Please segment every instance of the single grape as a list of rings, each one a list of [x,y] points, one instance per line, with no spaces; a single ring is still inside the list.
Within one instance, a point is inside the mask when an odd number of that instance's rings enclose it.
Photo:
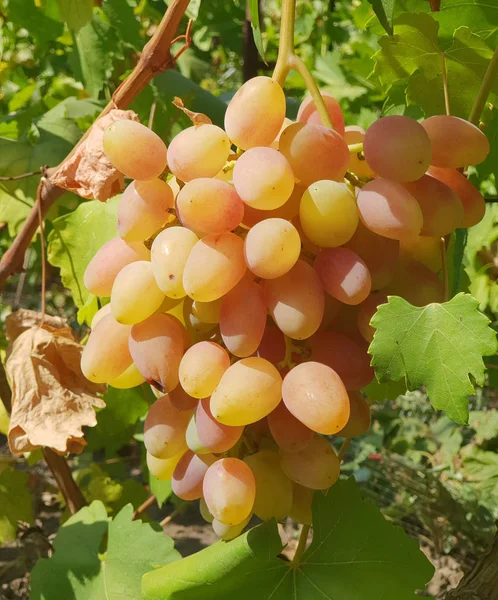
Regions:
[[[92,330],[95,328],[99,321],[103,319],[106,315],[111,314],[111,307],[110,303],[108,303],[101,307],[95,314],[92,319],[90,327]]]
[[[266,324],[263,336],[257,350],[257,356],[263,358],[275,365],[285,359],[286,349],[285,336],[279,328],[270,322]]]
[[[215,456],[211,454],[205,454],[201,456],[194,454],[191,450],[187,450],[175,467],[171,481],[172,487],[172,491],[180,498],[186,501],[190,501],[198,499],[202,497],[202,489],[204,477],[209,467],[217,460]]]
[[[324,249],[318,254],[314,262],[314,267],[326,291],[332,296],[343,303],[353,305],[360,304],[367,297],[371,290],[371,276],[365,263],[357,254],[348,248],[339,247]]]
[[[184,344],[183,328],[180,322],[174,317],[170,315],[157,313],[144,321],[132,327],[129,338],[129,348],[134,361],[146,381],[151,384],[162,392],[169,392],[177,386],[179,381],[178,372],[180,362],[183,354]]]
[[[146,381],[135,364],[136,363],[132,363],[127,369],[116,378],[108,382],[109,386],[119,389],[129,389],[140,385]]]
[[[205,236],[195,244],[187,260],[183,275],[183,286],[187,293],[192,299],[207,302],[220,298],[233,288],[244,276],[246,269],[243,251],[243,241],[235,234],[227,232],[220,234],[214,234]]]
[[[421,124],[427,133],[432,146],[432,156],[431,165],[438,167],[458,169],[483,162],[489,153],[490,145],[486,136],[478,127],[466,120],[451,115],[437,115],[425,119]]]
[[[252,515],[250,515],[240,523],[232,526],[222,523],[216,519],[212,520],[213,529],[216,534],[220,538],[225,541],[229,541],[239,536],[243,531],[249,522]]]
[[[350,162],[347,169],[360,177],[373,178],[375,174],[368,164],[364,157],[360,158],[358,153],[350,154]],[[365,132],[360,126],[347,126],[345,129],[344,138],[345,142],[349,145],[361,143],[364,142]]]
[[[209,467],[204,477],[203,488],[203,494],[207,507],[214,518],[226,525],[235,525],[242,522],[250,516],[254,504],[256,492],[255,478],[250,468],[242,460],[235,458],[223,458],[218,460]]]
[[[81,356],[81,369],[85,377],[95,383],[106,383],[115,379],[123,373],[132,364],[133,360],[128,347],[128,338],[131,326],[119,324],[110,313],[102,318],[91,332]]]
[[[334,247],[343,245],[352,237],[357,227],[359,219],[355,199],[345,184],[327,180],[316,182],[309,186],[303,195],[300,206],[300,221],[304,232],[309,239],[316,244],[323,247]]]
[[[443,283],[439,277],[426,266],[415,261],[407,260],[403,260],[399,262],[397,270],[393,279],[389,285],[383,291],[389,295],[397,295],[402,297],[415,306],[425,306],[431,303],[439,303],[444,301],[444,288]]]
[[[281,468],[287,476],[295,482],[301,485],[314,490],[325,490],[332,486],[338,479],[340,470],[340,462],[334,449],[328,440],[316,434],[307,446],[298,451],[292,452],[280,449]]]
[[[163,459],[158,458],[147,452],[146,460],[149,471],[153,476],[162,481],[170,481],[176,466],[186,451],[186,447],[181,449],[178,453],[171,457]]]
[[[220,331],[224,344],[231,353],[238,357],[246,357],[251,355],[257,350],[263,335],[267,317],[267,310],[263,291],[260,285],[244,278],[231,290],[223,297],[220,316]]]
[[[195,415],[195,425],[200,446],[210,452],[217,453],[227,452],[238,442],[244,430],[244,426],[230,426],[222,424],[213,417],[210,407],[210,398],[205,398],[200,401],[197,407]]]
[[[204,398],[210,396],[215,389],[224,373],[230,365],[230,358],[226,350],[218,344],[208,341],[202,341],[188,348],[181,360],[179,368],[179,373],[180,383],[184,390],[191,396],[197,398]]]
[[[374,371],[370,364],[370,357],[367,352],[367,345],[358,335],[358,340],[349,335],[335,331],[323,331],[317,333],[311,340],[311,360],[328,366],[337,373],[348,391],[360,389],[369,384],[374,379]]]
[[[148,260],[150,256],[149,250],[141,243],[127,243],[120,237],[116,237],[104,244],[97,252],[86,267],[84,274],[84,284],[90,293],[102,297],[110,297],[113,283],[118,273],[127,265],[135,261]]]
[[[242,220],[244,209],[243,203],[237,193],[231,185],[220,180],[208,178],[199,178],[190,181],[181,189],[176,199],[177,213],[179,219],[184,226],[192,230],[206,234],[217,234],[236,229]]]
[[[280,459],[278,453],[267,450],[261,450],[247,457],[243,460],[250,468],[254,476],[256,485],[256,493],[253,511],[261,520],[268,520],[274,518],[278,520],[284,519],[288,514],[292,504],[292,481],[285,475],[280,466]]]
[[[153,403],[147,414],[144,425],[144,443],[146,448],[149,453],[157,458],[170,458],[185,448],[186,443],[185,438],[185,433],[191,414],[187,411],[180,411],[173,406],[168,396],[162,396]]]
[[[111,293],[111,310],[114,317],[118,322],[125,324],[134,324],[142,321],[150,316],[159,309],[164,299],[164,294],[158,287],[155,280],[151,263],[147,261],[137,261],[125,266],[118,274],[114,282]]]
[[[263,285],[267,306],[274,321],[284,334],[294,339],[306,339],[316,332],[322,320],[324,309],[324,291],[318,276],[313,268],[300,259],[289,272],[279,278],[265,281]]]
[[[287,202],[280,207],[272,210],[261,210],[253,208],[247,204],[244,203],[244,215],[242,221],[242,226],[249,229],[261,221],[272,218],[284,219],[289,221],[298,215],[301,198],[306,188],[298,184],[295,184],[293,192]]]
[[[358,437],[366,433],[370,427],[371,417],[370,407],[367,402],[363,397],[360,392],[356,391],[350,393],[349,397],[350,401],[350,415],[347,424],[336,434],[345,438],[351,438]]]
[[[431,166],[428,173],[451,188],[459,197],[463,207],[464,215],[463,223],[460,227],[467,228],[472,227],[481,221],[484,216],[486,209],[486,205],[483,196],[475,186],[464,176],[459,172],[453,169],[440,168]]]
[[[148,180],[158,177],[164,170],[167,164],[166,157],[167,149],[160,137],[147,127],[135,121],[121,119],[114,122],[104,131],[103,146],[105,154],[115,168],[126,176],[138,180]]]
[[[168,297],[177,298],[183,298],[186,294],[183,285],[183,275],[186,263],[189,255],[195,245],[199,240],[197,236],[187,228],[179,227],[171,227],[160,233],[155,239],[152,245],[151,252],[151,262],[157,285]]]
[[[259,76],[246,81],[232,98],[225,113],[225,130],[233,143],[244,151],[256,146],[269,146],[278,134],[284,121],[286,110],[285,95],[280,85],[269,77]]]
[[[174,197],[170,186],[158,178],[146,181],[134,181],[127,187],[119,201],[118,210],[118,234],[128,242],[142,242],[154,234],[165,224],[173,219],[172,210],[174,206]]]
[[[310,442],[313,436],[313,430],[306,426],[303,422],[298,419],[289,411],[284,402],[280,402],[276,408],[269,414],[267,418],[270,431],[277,445],[284,450],[295,451],[302,449]]]
[[[377,234],[370,230],[360,221],[356,230],[353,236],[344,246],[350,249],[360,256],[366,265],[371,275],[372,289],[375,290],[381,289],[387,285],[393,277],[395,272],[399,256],[400,248],[400,242]]]
[[[308,186],[317,181],[330,179],[337,181],[342,181],[350,159],[349,149],[341,135],[334,131],[320,125],[304,123],[295,123],[286,128],[281,135],[279,146],[279,150],[287,159],[294,174],[302,185]]]
[[[282,207],[289,199],[294,188],[294,175],[288,162],[282,154],[274,149],[266,147],[254,147],[247,151],[238,158],[233,170],[233,183],[238,194],[246,204],[255,209],[264,210],[270,210]]]
[[[349,399],[345,386],[338,374],[331,368],[326,365],[313,361],[309,361],[296,366],[285,376],[282,387],[283,401],[290,413],[309,428],[316,432],[328,435],[336,434],[346,424],[349,417]]]
[[[423,225],[423,213],[418,203],[411,193],[402,185],[396,182],[385,179],[377,179],[369,182],[359,192],[357,202],[360,217],[366,227],[375,233],[393,239],[399,240],[417,235],[421,232]]]
[[[199,178],[213,177],[221,170],[228,158],[230,151],[230,141],[225,131],[216,125],[204,123],[186,128],[174,137],[167,150],[167,161],[169,170],[181,181],[186,182]]]
[[[400,242],[400,255],[402,260],[412,260],[423,264],[436,274],[442,269],[441,245],[441,241],[439,237],[417,236],[412,238],[408,238]]]
[[[329,93],[325,91],[319,91],[322,97],[332,122],[335,131],[344,137],[345,128],[344,117],[339,102]],[[315,102],[311,96],[307,96],[301,103],[298,111],[296,120],[300,122],[305,122],[319,125],[323,125],[321,118],[316,108]]]
[[[357,321],[359,332],[366,341],[370,343],[374,337],[375,329],[369,324],[373,316],[377,311],[378,306],[387,302],[387,296],[382,292],[374,292],[367,297],[366,300],[359,305],[359,310],[357,316]]]
[[[307,524],[312,524],[312,506],[314,491],[311,489],[293,482],[293,500],[291,508],[288,515],[289,517],[298,523]]]
[[[374,122],[366,131],[363,146],[363,150],[366,161],[372,170],[381,177],[400,182],[413,181],[422,177],[431,163],[431,143],[425,129],[415,120],[405,116],[394,115],[384,117]]]
[[[250,424],[266,416],[277,406],[281,399],[282,379],[276,368],[270,363],[264,359],[256,357],[251,357],[239,360],[227,369],[211,397],[210,406],[211,411],[216,420],[226,425],[237,426]]]

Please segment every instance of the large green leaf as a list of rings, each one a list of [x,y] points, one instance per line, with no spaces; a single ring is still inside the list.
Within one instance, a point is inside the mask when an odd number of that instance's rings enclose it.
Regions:
[[[114,519],[108,523],[106,510],[101,502],[96,501],[73,516],[60,528],[54,543],[55,552],[51,559],[41,559],[34,568],[31,578],[31,593],[30,600],[53,600],[57,598],[79,600],[137,600],[140,595],[140,582],[143,574],[181,557],[173,548],[173,540],[165,536],[161,530],[154,530],[151,525],[136,521],[132,521],[133,509],[131,505],[125,506]],[[102,554],[103,535],[108,532],[107,550]]]
[[[410,390],[424,386],[434,408],[444,410],[451,419],[460,424],[466,424],[468,420],[468,395],[475,393],[469,374],[473,376],[479,385],[484,384],[485,370],[482,356],[495,354],[497,347],[496,337],[486,316],[478,311],[478,303],[471,295],[461,293],[448,302],[441,304],[433,303],[424,307],[415,307],[402,298],[394,296],[388,298],[388,303],[381,305],[370,323],[377,329],[369,350],[378,381],[396,381],[404,377]]]
[[[0,468],[0,545],[6,541],[15,540],[17,533],[18,521],[25,521],[32,524],[33,518],[33,514],[32,499],[30,491],[27,485],[29,477],[28,473],[15,470],[7,465],[2,471]]]
[[[385,31],[391,36],[393,32],[393,20],[395,4],[395,0],[369,0],[376,15]]]
[[[72,291],[74,301],[78,307],[83,306],[90,295],[83,283],[83,277],[86,267],[96,252],[106,242],[117,235],[117,208],[119,197],[115,197],[107,202],[91,201],[82,203],[76,210],[53,221],[53,228],[48,237],[47,258],[52,265],[60,268],[63,284]]]
[[[379,600],[389,598],[400,600],[414,600],[414,589],[423,588],[432,575],[434,569],[419,549],[416,541],[407,537],[403,530],[386,521],[376,506],[363,500],[358,486],[353,479],[337,482],[327,495],[316,493],[313,509],[314,534],[312,542],[296,568],[276,557],[282,547],[275,522],[269,522],[253,529],[229,543],[220,542],[194,555],[143,576],[142,600],[171,600],[178,598],[185,600],[226,600],[235,597],[241,600],[253,600],[255,591],[260,598],[275,600]]]

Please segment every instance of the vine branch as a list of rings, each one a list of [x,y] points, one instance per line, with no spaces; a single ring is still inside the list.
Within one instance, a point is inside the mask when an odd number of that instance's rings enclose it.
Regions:
[[[484,108],[492,86],[498,75],[498,46],[497,46],[491,59],[481,84],[481,86],[475,100],[468,120],[473,124],[478,125],[480,117]]]
[[[111,100],[100,114],[97,120],[116,108],[125,109],[153,78],[156,74],[175,67],[174,59],[171,54],[171,45],[190,0],[171,0],[168,8],[153,36],[144,47],[138,63],[130,74],[115,91]],[[82,137],[66,158],[59,166],[52,168],[42,168],[42,174],[46,182],[40,181],[39,188],[39,200],[34,205],[16,238],[0,260],[0,291],[7,279],[22,268],[25,253],[38,227],[39,215],[43,218],[49,209],[65,191],[52,183],[53,177],[62,166],[73,156],[77,149],[88,136],[91,127]]]

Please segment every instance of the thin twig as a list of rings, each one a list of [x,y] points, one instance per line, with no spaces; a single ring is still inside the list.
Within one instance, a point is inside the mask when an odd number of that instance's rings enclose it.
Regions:
[[[31,255],[31,247],[29,247],[25,255],[22,272],[19,278],[18,284],[16,289],[15,298],[12,307],[13,312],[19,308],[26,279]]]
[[[149,112],[148,128],[151,129],[152,129],[155,113],[157,107],[157,103],[158,102],[154,101],[151,106],[150,113]]]
[[[495,82],[498,75],[498,46],[497,46],[491,59],[483,79],[478,93],[475,99],[473,107],[469,116],[469,121],[477,126],[481,115],[492,87]]]
[[[446,58],[444,53],[445,52],[441,53],[442,68],[443,84],[443,88],[445,107],[446,114],[449,116],[451,114],[450,111],[449,99],[448,88],[448,80],[447,75]]]
[[[134,520],[139,517],[139,515],[146,511],[146,510],[156,502],[156,499],[155,495],[151,495],[148,499],[141,504],[136,510],[133,515],[133,520]]]
[[[351,440],[350,438],[346,438],[342,444],[339,451],[338,456],[339,461],[342,462],[348,449],[350,445]]]
[[[190,47],[192,41],[191,34],[191,29],[193,24],[193,20],[189,19],[186,31],[184,35],[179,36],[172,41],[172,44],[180,40],[181,39],[185,39],[185,43],[179,51],[173,56],[173,61],[176,62],[181,55]]]
[[[449,282],[447,262],[446,243],[445,238],[441,236],[440,241],[440,250],[442,266],[443,282],[444,289],[443,296],[444,302],[447,302],[449,299]]]
[[[295,552],[290,565],[291,568],[296,568],[299,566],[301,558],[306,549],[308,537],[311,526],[310,524],[303,524],[300,534],[298,545]]]
[[[40,175],[40,169],[36,171],[29,172],[14,176],[2,176],[0,177],[0,181],[11,181],[22,180],[22,179],[37,175]]]
[[[38,211],[38,216],[40,232],[41,260],[42,265],[41,297],[41,307],[42,317],[40,327],[43,326],[46,314],[46,264],[45,243],[44,226],[41,205],[41,195],[45,178],[42,177],[41,184],[37,189],[37,198],[36,203]]]
[[[159,523],[161,527],[164,527],[169,523],[177,516],[182,512],[183,512],[183,505],[172,511],[172,513],[166,517]]]

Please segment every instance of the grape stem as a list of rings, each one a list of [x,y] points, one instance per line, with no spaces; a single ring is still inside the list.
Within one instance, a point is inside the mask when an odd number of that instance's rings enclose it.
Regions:
[[[342,444],[339,450],[338,457],[340,462],[342,462],[347,451],[350,445],[351,440],[350,438],[346,438]]]
[[[355,154],[359,153],[363,151],[363,142],[358,143],[352,144],[348,146],[350,154]]]
[[[299,566],[301,558],[306,549],[308,536],[310,530],[311,524],[303,524],[300,535],[297,548],[290,564],[290,568],[296,568]]]
[[[491,59],[481,84],[481,86],[475,100],[468,120],[473,124],[478,125],[480,117],[484,108],[492,86],[498,75],[498,45]]]
[[[303,79],[310,94],[324,126],[329,128],[334,129],[331,119],[317,85],[310,71],[302,59],[295,54],[294,49],[294,34],[295,18],[296,0],[282,0],[282,10],[280,34],[280,41],[277,60],[272,78],[283,87],[287,77],[291,69],[297,70]]]

